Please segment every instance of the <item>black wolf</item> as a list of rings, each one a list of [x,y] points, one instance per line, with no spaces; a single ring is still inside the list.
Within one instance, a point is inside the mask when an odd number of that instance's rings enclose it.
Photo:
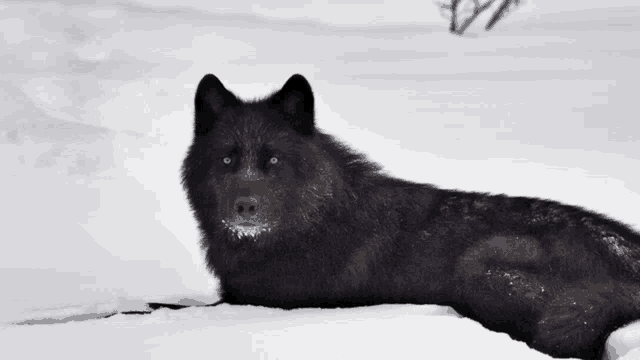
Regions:
[[[594,212],[548,200],[443,189],[393,178],[382,173],[379,167],[315,127],[313,90],[302,75],[293,75],[280,90],[261,100],[243,101],[226,89],[217,77],[209,74],[200,81],[195,97],[195,137],[182,166],[182,180],[202,235],[202,244],[208,267],[220,280],[222,301],[233,304],[251,304],[288,309],[302,307],[348,307],[390,303],[444,304],[494,330],[504,332],[542,352],[557,357],[601,358],[609,333],[640,317],[640,234],[621,223]],[[422,164],[427,174],[430,165]]]

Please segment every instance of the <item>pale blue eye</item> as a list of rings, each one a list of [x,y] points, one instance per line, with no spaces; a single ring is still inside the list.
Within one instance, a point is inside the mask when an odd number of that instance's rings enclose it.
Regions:
[[[229,157],[224,157],[223,159],[223,163],[228,165],[229,164],[231,163],[231,158]]]
[[[270,159],[270,163],[272,164],[276,164],[278,162],[278,158],[277,157],[273,157]]]

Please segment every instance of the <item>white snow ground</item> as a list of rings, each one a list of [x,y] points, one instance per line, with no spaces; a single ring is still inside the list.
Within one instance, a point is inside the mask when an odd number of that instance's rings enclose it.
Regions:
[[[318,3],[304,6],[273,2],[268,6],[239,1],[225,8],[189,1],[144,2],[78,1],[0,1],[0,164],[2,237],[0,256],[0,358],[64,357],[69,358],[173,358],[186,355],[198,357],[306,359],[311,358],[425,358],[440,357],[543,358],[542,354],[466,319],[443,315],[448,307],[403,305],[336,310],[303,309],[289,312],[256,307],[193,308],[47,325],[17,326],[12,323],[30,319],[83,319],[114,311],[143,310],[145,301],[207,303],[215,301],[216,281],[203,269],[196,228],[178,182],[179,164],[191,139],[192,104],[195,87],[205,73],[214,73],[231,89],[246,97],[260,96],[282,85],[292,73],[302,73],[310,80],[317,97],[319,126],[365,152],[396,176],[446,187],[550,198],[604,212],[640,230],[640,127],[637,112],[637,85],[640,81],[640,6],[634,1],[538,0],[510,16],[491,33],[474,30],[462,39],[449,35],[432,2],[359,5]],[[640,325],[619,330],[610,341],[612,358],[638,355]]]

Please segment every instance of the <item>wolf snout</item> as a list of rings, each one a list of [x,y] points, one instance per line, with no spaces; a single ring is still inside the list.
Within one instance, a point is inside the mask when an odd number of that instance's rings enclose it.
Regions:
[[[235,202],[234,207],[236,214],[245,219],[248,219],[256,215],[259,207],[259,200],[255,197],[239,197]]]

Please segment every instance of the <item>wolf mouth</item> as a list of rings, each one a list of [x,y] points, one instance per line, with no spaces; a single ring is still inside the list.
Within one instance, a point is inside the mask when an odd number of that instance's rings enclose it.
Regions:
[[[253,238],[253,241],[257,239],[258,235],[271,232],[272,228],[268,224],[264,224],[259,222],[246,221],[240,222],[226,221],[224,220],[222,221],[226,228],[230,230],[238,239],[245,237]]]

